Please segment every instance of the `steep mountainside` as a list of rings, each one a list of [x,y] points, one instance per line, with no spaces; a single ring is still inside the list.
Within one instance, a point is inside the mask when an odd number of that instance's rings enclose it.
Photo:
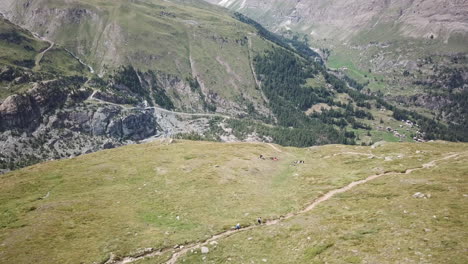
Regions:
[[[255,104],[258,110],[267,113],[260,93],[254,89],[255,82],[249,66],[249,48],[247,44],[247,37],[256,38],[249,26],[237,22],[230,15],[200,1],[105,1],[87,0],[65,1],[58,0],[50,1],[2,1],[0,9],[10,20],[34,32],[61,45],[90,65],[99,76],[104,77],[120,67],[130,65],[143,72],[151,71],[157,74],[156,80],[150,78],[152,82],[159,82],[171,96],[176,109],[204,111],[202,105],[216,105],[218,112],[241,113],[244,109],[240,102],[242,98]],[[190,88],[188,79],[196,78],[204,96]],[[260,49],[267,43],[252,46],[253,50]]]
[[[211,2],[245,14],[257,20],[271,30],[309,44],[326,59],[327,65],[359,81],[371,93],[382,96],[409,109],[445,122],[467,136],[468,126],[468,105],[466,105],[468,76],[468,3],[464,1],[426,1],[422,0],[410,1],[397,0],[357,1],[340,0],[332,1],[319,0],[301,1],[209,0]]]
[[[355,144],[371,144],[377,141],[421,141],[433,139],[464,140],[463,135],[438,122],[419,114],[404,111],[363,90],[363,85],[325,68],[315,52],[297,38],[289,39],[273,34],[251,19],[239,13],[232,13],[203,1],[123,0],[64,0],[14,1],[9,0],[0,2],[0,10],[6,18],[0,21],[0,45],[6,48],[1,50],[0,137],[2,148],[0,154],[0,170],[13,169],[43,160],[63,158],[158,137],[176,136],[180,138],[225,141],[268,141],[290,146],[308,146],[334,143]]]

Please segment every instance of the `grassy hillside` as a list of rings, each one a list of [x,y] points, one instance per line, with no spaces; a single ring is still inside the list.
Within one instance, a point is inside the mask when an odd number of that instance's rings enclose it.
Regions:
[[[15,79],[22,76],[25,71],[27,72],[32,70],[35,65],[35,58],[44,50],[49,46],[47,42],[40,41],[33,36],[27,31],[19,28],[2,18],[0,18],[0,63],[1,67],[0,74],[0,82],[1,86],[0,91],[0,100],[14,93],[27,89],[24,84],[25,81],[17,81],[18,85],[10,85]]]
[[[181,257],[192,263],[207,261],[224,262],[261,261],[265,258],[271,263],[296,263],[305,259],[333,262],[345,256],[353,260],[371,260],[389,255],[394,260],[418,260],[421,243],[433,251],[434,259],[439,260],[450,258],[463,260],[463,231],[467,209],[463,202],[467,169],[463,162],[467,158],[466,145],[441,142],[418,144],[380,144],[375,147],[356,147],[333,145],[304,149],[286,148],[265,144],[229,144],[182,141],[173,142],[158,141],[148,144],[134,145],[87,155],[72,159],[44,163],[0,176],[0,213],[1,263],[103,263],[112,255],[116,258],[137,254],[149,248],[161,249],[207,239],[213,235],[231,229],[237,222],[244,226],[253,226],[256,218],[275,219],[282,215],[299,211],[326,192],[377,173],[393,171],[400,172],[459,152],[459,156],[436,162],[432,167],[405,175],[388,175],[333,198],[309,213],[301,214],[280,224],[256,228],[217,240],[218,245],[210,245],[210,254],[189,253]],[[169,257],[168,253],[160,257],[143,260],[137,263],[162,263]],[[390,239],[395,242],[387,245],[385,253],[371,244]],[[416,191],[432,194],[430,199],[415,199],[410,196]],[[440,233],[445,237],[440,243],[433,240]],[[297,160],[304,160],[305,164],[293,164]],[[372,223],[364,226],[360,218]],[[395,254],[400,247],[405,254]],[[443,248],[452,249],[449,255]],[[279,161],[269,160],[276,156]]]
[[[27,31],[19,28],[2,18],[0,18],[0,34],[1,46],[0,63],[15,66],[22,66],[26,68],[30,68],[34,67],[35,58],[37,54],[49,47],[47,42],[38,40]]]
[[[464,156],[450,162],[441,162],[435,167],[405,175],[390,175],[358,187],[346,193],[340,194],[308,213],[285,221],[280,225],[266,226],[221,240],[204,259],[198,254],[189,254],[181,259],[180,263],[220,263],[250,261],[261,264],[265,259],[269,263],[434,263],[466,263],[468,259],[464,252],[467,246],[467,217],[468,207],[466,203],[467,180],[466,151]],[[415,198],[414,194],[419,192],[427,195],[423,198]]]

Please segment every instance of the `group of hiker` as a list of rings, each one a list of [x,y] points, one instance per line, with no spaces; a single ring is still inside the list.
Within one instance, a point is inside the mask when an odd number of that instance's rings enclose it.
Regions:
[[[258,217],[256,221],[257,223],[257,224],[261,225],[263,222],[263,221],[261,217]],[[235,230],[240,230],[242,228],[240,224],[241,223],[237,223],[235,226]]]
[[[279,159],[276,157],[269,157],[267,158],[274,161],[278,161]],[[266,158],[261,154],[259,157],[259,159],[265,160]]]
[[[273,161],[278,161],[280,160],[276,157],[270,157],[266,158],[264,155],[260,154],[259,157],[259,159],[266,160],[264,159],[269,159]],[[297,160],[292,163],[296,164],[303,164],[306,162],[303,160]]]

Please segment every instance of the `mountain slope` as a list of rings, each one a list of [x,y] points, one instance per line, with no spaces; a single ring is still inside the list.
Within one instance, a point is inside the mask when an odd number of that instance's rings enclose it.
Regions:
[[[0,55],[0,64],[2,67],[0,71],[0,99],[5,98],[10,94],[17,93],[27,90],[29,83],[40,80],[51,79],[59,75],[62,76],[85,75],[87,71],[80,63],[63,49],[55,47],[52,43],[39,39],[28,31],[18,27],[2,17],[0,17],[0,44],[1,48]]]
[[[201,263],[205,259],[218,263],[250,260],[261,262],[264,257],[270,263],[296,263],[322,259],[333,262],[353,255],[371,261],[382,256],[391,257],[392,262],[418,261],[421,255],[414,253],[432,254],[434,263],[450,258],[465,259],[463,234],[466,230],[466,204],[463,196],[466,185],[466,144],[439,142],[419,144],[401,143],[378,144],[372,147],[364,147],[333,145],[303,149],[278,147],[266,144],[195,142],[166,140],[103,151],[67,160],[48,162],[23,169],[0,176],[0,237],[2,244],[0,263],[118,263],[124,256],[138,256],[165,250],[162,256],[140,260],[133,263],[165,263],[173,252],[178,253],[192,242],[203,241],[216,234],[230,230],[237,223],[250,229],[216,239],[216,243],[207,244],[210,253],[201,255],[198,248],[181,256],[178,262]],[[386,172],[381,178],[361,185],[320,204],[313,212],[299,212],[325,193],[373,175]],[[276,220],[290,213],[298,213],[286,220],[263,226],[254,224],[258,216],[265,220]],[[395,242],[382,247],[370,246],[388,239]],[[417,192],[433,196],[427,199],[410,197]],[[308,249],[331,243],[326,250]],[[410,169],[417,169],[407,174],[398,174]],[[294,164],[298,160],[305,160],[303,164]]]
[[[235,113],[244,111],[239,101],[244,98],[255,104],[260,111],[267,112],[265,104],[257,90],[251,88],[256,85],[249,66],[249,49],[247,45],[247,37],[256,38],[251,28],[236,21],[227,14],[205,4],[201,1],[184,2],[174,1],[69,1],[57,1],[9,1],[2,3],[2,10],[9,19],[59,44],[84,60],[101,76],[112,73],[121,66],[131,66],[143,72],[152,71],[159,74],[158,81],[166,85],[164,89],[171,94],[177,108],[181,109],[185,106],[192,108],[200,107],[204,103],[216,105],[218,111]],[[186,80],[194,77],[199,82],[203,95],[193,92]],[[264,43],[259,46],[254,45],[251,52],[263,49]]]

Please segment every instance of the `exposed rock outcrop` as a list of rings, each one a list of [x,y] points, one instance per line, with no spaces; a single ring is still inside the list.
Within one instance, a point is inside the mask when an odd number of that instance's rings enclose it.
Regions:
[[[48,114],[58,108],[63,107],[68,98],[72,103],[78,100],[83,100],[91,91],[74,89],[85,81],[82,79],[73,78],[73,83],[70,87],[65,84],[71,80],[69,79],[56,80],[45,82],[41,82],[34,84],[34,86],[24,94],[15,94],[6,98],[0,106],[0,132],[11,130],[26,131],[30,132],[37,128],[41,122],[41,116]]]

